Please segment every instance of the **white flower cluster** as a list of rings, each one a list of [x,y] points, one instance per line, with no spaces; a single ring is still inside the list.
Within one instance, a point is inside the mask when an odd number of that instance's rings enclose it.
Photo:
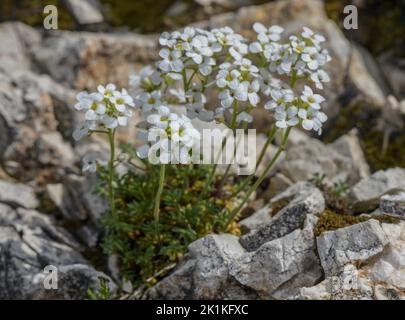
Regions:
[[[152,113],[147,116],[146,120],[137,126],[145,128],[138,135],[139,139],[148,143],[140,147],[137,151],[138,156],[143,159],[148,158],[151,163],[159,163],[163,164],[172,163],[178,163],[185,164],[190,163],[194,146],[199,145],[200,134],[192,125],[190,119],[185,116],[179,116],[175,113],[171,113],[168,107],[162,105],[157,108],[155,113]]]
[[[197,135],[189,120],[195,118],[208,122],[216,119],[235,129],[239,122],[252,122],[251,109],[262,106],[274,115],[276,127],[283,129],[292,126],[300,125],[307,130],[314,130],[320,134],[327,117],[321,110],[321,104],[325,99],[308,85],[312,84],[319,90],[323,89],[323,84],[330,80],[327,74],[322,68],[331,59],[327,50],[322,48],[323,37],[304,27],[300,36],[290,36],[287,42],[281,43],[283,28],[279,26],[266,27],[256,22],[253,27],[257,34],[257,41],[251,43],[228,27],[214,29],[209,31],[187,26],[183,31],[165,32],[158,38],[161,46],[159,53],[160,59],[154,67],[148,66],[139,73],[131,76],[130,82],[135,91],[135,106],[139,108],[146,124],[143,139],[149,140],[162,133],[159,144],[166,148],[160,157],[160,162],[166,162],[169,156],[170,150],[179,141],[184,150],[178,158],[181,163],[187,160],[192,141],[196,141]],[[178,116],[169,112],[168,105],[180,105],[186,106],[187,116]],[[150,142],[138,151],[143,158],[150,150],[152,146]],[[295,88],[295,83],[304,79],[306,83],[302,92]],[[213,98],[208,108],[207,97]],[[183,134],[185,138],[179,139]]]
[[[135,106],[133,99],[124,88],[120,91],[116,90],[116,86],[112,84],[108,84],[107,86],[98,86],[98,92],[89,93],[85,91],[79,93],[77,96],[78,101],[75,106],[76,110],[85,111],[84,122],[82,126],[74,132],[73,136],[75,140],[79,140],[84,136],[89,134],[93,131],[109,129],[114,129],[120,126],[126,126],[128,122],[128,118],[132,117],[132,110]]]
[[[280,26],[265,27],[259,23],[255,23],[253,27],[257,34],[257,41],[250,44],[249,48],[251,52],[259,55],[265,69],[261,73],[263,78],[261,82],[263,95],[271,97],[264,107],[275,112],[276,126],[280,128],[285,128],[289,126],[294,126],[300,123],[305,130],[314,130],[321,134],[323,124],[327,119],[326,113],[322,113],[320,104],[325,100],[320,94],[314,94],[310,86],[305,86],[301,94],[296,97],[292,88],[297,80],[304,79],[313,82],[317,89],[323,89],[323,83],[330,81],[328,74],[321,68],[331,59],[326,49],[322,49],[321,44],[326,39],[322,36],[315,34],[311,29],[304,27],[300,37],[290,35],[288,43],[279,44],[283,30]],[[290,85],[273,79],[271,73],[290,78]]]

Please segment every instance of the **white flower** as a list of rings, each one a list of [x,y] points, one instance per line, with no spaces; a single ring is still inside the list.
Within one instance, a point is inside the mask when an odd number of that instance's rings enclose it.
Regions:
[[[153,110],[158,108],[161,104],[161,92],[157,90],[154,91],[149,93],[150,92],[142,92],[138,97],[135,102],[136,106],[141,108],[143,113],[147,113]]]
[[[116,90],[116,86],[112,84],[108,84],[107,86],[98,85],[98,92],[88,93],[86,92],[82,92],[77,95],[78,102],[74,107],[80,111],[85,111],[84,120],[85,118],[84,124],[73,132],[73,139],[78,140],[96,130],[113,129],[119,126],[126,126],[128,122],[128,118],[132,117],[132,111],[127,109],[135,106],[134,102],[132,98],[124,88],[121,92]]]
[[[262,43],[267,43],[271,41],[279,41],[281,37],[280,35],[284,30],[283,28],[277,25],[274,25],[269,28],[266,28],[263,24],[259,23],[254,23],[253,28],[258,34],[258,40]]]
[[[199,65],[199,71],[203,76],[207,76],[211,74],[214,65],[215,66],[216,64],[215,59],[214,59],[210,57],[205,57],[203,62]]]
[[[238,70],[220,69],[216,77],[216,83],[219,88],[229,87],[231,83],[234,83],[235,81],[239,82],[239,78],[241,77],[241,73]]]
[[[170,121],[176,120],[177,119],[177,115],[173,113],[171,113],[169,108],[165,106],[159,106],[157,110],[157,113],[151,114],[147,116],[147,122],[156,127],[164,129],[168,127]]]
[[[293,64],[293,60],[292,56],[291,56],[286,53],[282,58],[271,62],[269,68],[270,71],[272,72],[276,72],[281,75],[283,74],[287,74],[291,72],[292,64]]]
[[[304,90],[302,93],[301,97],[302,101],[306,102],[312,108],[318,110],[320,109],[320,103],[321,103],[326,100],[325,99],[325,98],[318,94],[314,94],[312,90],[309,86],[304,86]]]
[[[234,41],[234,43],[230,49],[229,48],[229,52],[231,55],[235,60],[241,60],[248,52],[248,45],[239,41]]]
[[[179,73],[182,72],[184,66],[182,61],[181,59],[182,55],[181,51],[176,49],[172,50],[172,51],[166,48],[164,48],[160,50],[159,55],[159,56],[164,59],[158,63],[159,67],[162,71],[167,73],[171,72],[175,72]]]
[[[306,48],[307,45],[306,45],[305,41],[302,40],[295,36],[291,36],[289,37],[290,45],[293,51],[299,54],[303,53]]]
[[[295,126],[299,121],[298,117],[296,116],[298,111],[296,107],[292,106],[290,107],[286,110],[283,106],[280,106],[276,108],[275,117],[276,121],[275,125],[279,128],[284,129],[288,127],[289,126]]]
[[[99,93],[103,95],[103,96],[108,98],[112,96],[114,91],[116,90],[116,86],[115,85],[110,83],[111,84],[107,84],[107,86],[103,87],[105,86],[99,85],[97,88]]]
[[[325,41],[325,38],[322,36],[314,33],[310,28],[304,27],[303,28],[302,37],[309,40],[314,44],[318,46],[321,43]]]
[[[242,101],[247,101],[248,99],[248,85],[245,84],[247,83],[241,83],[236,80],[232,80],[228,85],[229,89],[226,89],[220,92],[218,97],[221,101],[221,105],[225,108],[226,108],[230,107],[235,100]]]
[[[251,76],[257,76],[257,74],[259,71],[259,69],[254,65],[253,65],[251,60],[244,58],[243,59],[236,61],[235,60],[235,65],[239,66],[240,70],[243,72],[249,72]]]
[[[193,126],[189,118],[183,115],[180,117],[173,113],[166,107],[162,106],[159,109],[157,114],[149,115],[147,120],[149,124],[147,131],[137,136],[149,142],[137,149],[137,153],[140,158],[148,158],[151,163],[189,163],[191,159],[190,151],[200,139],[200,134]]]
[[[283,89],[279,90],[275,89],[276,90],[271,90],[271,96],[272,100],[268,101],[263,108],[271,110],[276,108],[279,107],[285,108],[287,104],[292,102],[294,99],[294,94],[292,90],[288,89]]]
[[[253,116],[248,113],[244,111],[240,113],[239,113],[236,118],[236,122],[238,123],[243,122],[251,123],[253,120]]]
[[[154,71],[152,67],[150,66],[145,66],[145,67],[141,69],[139,73],[135,73],[131,75],[130,74],[130,79],[129,84],[134,87],[137,88],[141,87],[142,83],[144,83],[146,79],[147,79],[152,75]]]
[[[310,108],[308,110],[302,109],[299,110],[298,115],[302,120],[302,127],[306,130],[314,130],[318,132],[318,134],[322,134],[322,126],[324,122],[326,122],[327,118],[326,114],[317,110]]]
[[[221,101],[221,105],[225,108],[229,108],[234,102],[236,98],[234,92],[228,89],[226,89],[220,92],[218,97]]]
[[[242,84],[244,87],[244,89],[243,90],[247,92],[248,99],[250,103],[252,106],[256,106],[260,101],[260,97],[259,97],[258,93],[260,89],[260,84],[258,80],[256,80],[258,79],[254,80],[250,83],[247,81],[242,82]]]
[[[324,70],[320,69],[316,71],[311,73],[310,78],[315,84],[315,86],[319,89],[323,89],[323,82],[325,83],[330,81],[330,77],[329,76]]]
[[[303,52],[301,56],[301,59],[307,64],[309,69],[314,70],[318,69],[318,68],[326,63],[327,57],[326,55],[319,53],[317,49],[314,47],[306,47]]]
[[[272,76],[268,70],[264,68],[260,68],[260,75],[259,79],[261,92],[266,96],[268,96],[271,94],[271,90],[280,90],[282,86],[282,81],[278,79],[272,77]]]
[[[159,85],[161,82],[160,73],[156,70],[155,70],[150,66],[146,66],[139,71],[139,73],[135,73],[131,75],[130,76],[129,84],[134,88],[137,89],[142,88],[146,88],[150,85],[148,84]]]
[[[109,99],[110,102],[113,103],[117,111],[123,113],[126,111],[126,106],[133,107],[135,106],[134,102],[132,98],[125,89],[124,90],[123,88],[121,92],[117,91],[114,91],[112,96]]]

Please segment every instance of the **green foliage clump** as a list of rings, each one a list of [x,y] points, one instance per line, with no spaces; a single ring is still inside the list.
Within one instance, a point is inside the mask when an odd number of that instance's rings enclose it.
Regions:
[[[206,197],[199,199],[206,177],[210,171],[210,166],[198,165],[167,165],[166,174],[166,182],[161,199],[158,235],[156,229],[153,212],[153,202],[159,182],[159,166],[147,165],[147,171],[143,176],[130,171],[121,177],[115,177],[116,215],[109,214],[105,215],[104,223],[107,231],[104,240],[103,247],[107,252],[118,254],[121,259],[123,275],[137,284],[144,283],[153,284],[156,280],[154,276],[169,265],[178,261],[186,250],[188,244],[205,235],[215,232],[229,232],[235,234],[241,233],[235,222],[227,226],[228,213],[233,209],[235,201],[226,200],[227,195],[235,191],[236,186],[226,185],[219,190],[218,179],[214,180]],[[100,171],[101,180],[107,181],[106,172]],[[101,193],[107,192],[101,187]]]
[[[113,297],[110,291],[110,289],[108,285],[108,281],[104,278],[100,277],[99,280],[99,287],[96,291],[90,288],[87,291],[88,298],[91,300],[109,300],[113,299]]]
[[[318,236],[322,233],[326,231],[332,231],[341,228],[347,227],[351,225],[359,223],[364,222],[370,219],[374,219],[379,221],[383,223],[398,223],[400,220],[393,217],[383,215],[375,216],[354,216],[339,214],[330,210],[326,210],[320,214],[319,218],[314,230],[315,235]]]

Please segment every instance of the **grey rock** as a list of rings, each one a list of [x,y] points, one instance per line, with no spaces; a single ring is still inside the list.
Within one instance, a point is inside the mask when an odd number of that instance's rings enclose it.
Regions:
[[[71,174],[64,177],[63,183],[53,184],[48,184],[45,189],[45,198],[48,202],[50,211],[58,213],[62,220],[70,224],[79,224],[80,227],[71,230],[79,239],[89,247],[96,247],[102,230],[101,219],[102,215],[108,211],[108,205],[107,200],[96,193],[97,176],[93,174],[84,177]]]
[[[362,276],[354,265],[348,264],[340,271],[336,275],[327,277],[325,280],[312,287],[304,287],[300,289],[300,292],[297,298],[307,300],[369,300],[373,299],[373,286],[370,280]]]
[[[390,53],[386,53],[379,57],[378,60],[385,76],[394,92],[395,96],[401,99],[405,99],[405,59],[396,57],[393,57]]]
[[[353,261],[364,261],[382,252],[388,241],[385,234],[377,220],[372,219],[365,222],[356,224],[348,227],[338,229],[334,231],[328,231],[323,233],[317,237],[317,247],[322,266],[327,276],[336,274],[342,268],[347,264]]]
[[[35,191],[32,187],[19,183],[14,183],[0,180],[0,202],[12,205],[13,206],[18,206],[28,208],[36,208],[39,204],[38,200],[36,196]]]
[[[38,162],[43,165],[63,166],[67,167],[73,165],[74,155],[73,150],[70,144],[64,141],[62,135],[58,132],[53,132],[45,133],[41,135],[36,143],[36,147],[38,154]]]
[[[401,168],[392,168],[384,171],[382,170],[376,172],[369,177],[363,179],[353,186],[349,195],[350,200],[353,212],[364,212],[371,211],[377,208],[379,204],[379,200],[381,196],[397,189],[405,189],[405,169]]]
[[[352,264],[348,264],[334,276],[329,276],[323,281],[312,287],[305,287],[301,288],[297,299],[314,300],[401,300],[405,299],[405,295],[401,289],[381,281],[374,281],[370,276],[366,270],[358,269]]]
[[[277,173],[272,177],[270,179],[270,184],[268,188],[265,192],[263,196],[266,199],[270,199],[278,194],[282,193],[284,191],[294,183],[288,178],[281,173]]]
[[[50,171],[56,179],[62,175],[65,168],[72,164],[73,156],[71,145],[63,140],[58,130],[65,134],[66,124],[62,120],[69,118],[69,126],[74,126],[76,121],[74,116],[70,117],[73,112],[71,106],[73,94],[54,82],[47,76],[39,76],[27,70],[23,71],[16,69],[11,75],[6,76],[0,74],[0,78],[4,76],[4,82],[0,81],[0,123],[5,125],[0,128],[0,156],[5,171],[12,177],[25,181],[41,178],[41,172],[49,176]],[[68,104],[71,112],[65,112]]]
[[[81,263],[85,264],[89,263],[83,257],[78,250],[81,250],[80,245],[64,230],[56,226],[53,219],[36,211],[22,208],[14,209],[6,205],[0,204],[0,299],[34,299],[38,288],[37,278],[37,274],[42,272],[43,268],[48,265],[52,265],[58,267],[62,265]]]
[[[43,72],[50,74],[53,79],[68,86],[72,86],[78,89],[95,89],[98,84],[111,82],[121,87],[127,87],[129,76],[135,69],[136,65],[150,63],[157,58],[157,37],[140,35],[130,33],[118,34],[113,34],[59,31],[55,31],[43,41],[41,45],[33,49],[33,61],[37,62],[37,67]]]
[[[370,68],[367,65],[365,57],[361,55],[365,50],[359,51],[356,46],[352,46],[352,52],[349,70],[348,73],[349,76],[354,85],[366,100],[375,105],[382,107],[385,102],[385,94],[384,92],[378,83],[372,76],[369,71]]]
[[[0,70],[7,73],[16,71],[14,69],[29,69],[31,64],[29,55],[32,47],[39,44],[41,40],[39,32],[32,28],[20,22],[9,22],[0,24],[0,39],[2,39],[2,45],[0,49]]]
[[[352,130],[347,134],[342,136],[333,142],[330,146],[335,150],[341,154],[351,159],[353,166],[358,174],[359,178],[364,178],[370,176],[370,169],[362,149],[360,143],[356,130]]]
[[[302,181],[310,179],[316,174],[325,174],[329,182],[346,181],[350,184],[357,182],[359,178],[359,174],[351,159],[335,150],[335,149],[324,144],[320,141],[316,139],[310,139],[305,142],[287,150],[284,161],[280,163],[279,169],[281,173],[293,182]]]
[[[80,264],[74,264],[70,265],[65,265],[58,267],[58,290],[48,290],[44,289],[42,284],[46,276],[43,272],[39,273],[34,276],[36,288],[35,292],[33,293],[34,299],[57,300],[81,300],[88,299],[88,289],[96,293],[100,289],[101,281],[104,281],[109,289],[109,291],[112,299],[117,292],[117,287],[110,277],[103,273],[97,271],[91,266]]]
[[[306,228],[302,230],[296,230],[283,237],[267,242],[253,252],[249,252],[243,255],[231,264],[230,273],[239,283],[252,289],[259,294],[260,297],[265,298],[275,297],[280,298],[285,298],[297,293],[297,288],[303,285],[314,284],[322,276],[322,272],[319,261],[314,251],[314,238],[311,223],[308,223]]]
[[[268,204],[262,208],[248,217],[238,222],[239,226],[240,226],[243,233],[246,233],[254,230],[258,228],[264,224],[262,223],[268,223],[271,219],[271,208]]]
[[[83,0],[79,1],[77,0],[65,0],[67,7],[71,12],[77,22],[81,25],[100,23],[104,21],[103,15],[100,10],[100,3],[96,0]]]
[[[314,214],[316,215],[324,211],[325,207],[325,201],[322,194],[319,190],[308,183],[303,182],[292,186],[283,193],[277,198],[272,201],[274,203],[282,199],[287,200],[288,198],[288,204],[276,214],[265,224],[263,220],[262,226],[241,237],[240,241],[243,247],[250,251],[258,249],[262,244],[286,235],[291,232],[302,227],[306,217],[309,214]]]
[[[405,218],[405,191],[399,191],[395,193],[383,195],[380,199],[380,209],[383,213],[401,218]]]
[[[108,211],[108,205],[107,200],[96,193],[97,175],[79,176],[71,174],[66,176],[64,181],[65,191],[64,205],[71,205],[74,207],[68,210],[67,207],[64,211],[66,215],[74,219],[78,219],[82,220],[88,218],[97,225],[99,225],[101,217],[104,213]],[[61,211],[65,209],[62,206]],[[70,202],[74,199],[74,203]]]
[[[388,285],[393,286],[401,290],[405,290],[405,222],[401,222],[397,224],[391,224],[383,223],[382,227],[388,239],[389,243],[386,249],[379,258],[369,266],[367,266],[369,277],[374,281],[380,283],[384,283]]]
[[[175,271],[147,291],[148,298],[155,299],[210,299],[255,298],[255,294],[249,290],[246,290],[229,277],[229,266],[234,260],[243,255],[245,251],[240,245],[237,237],[226,234],[219,235],[209,235],[194,242],[189,247],[189,252],[184,261],[177,267]]]

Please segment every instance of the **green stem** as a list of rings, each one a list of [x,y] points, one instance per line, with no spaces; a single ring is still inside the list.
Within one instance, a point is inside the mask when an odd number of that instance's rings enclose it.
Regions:
[[[159,180],[159,184],[155,199],[154,208],[154,216],[156,232],[158,239],[160,239],[159,230],[159,220],[160,202],[164,184],[165,176],[165,168],[166,168],[164,164],[161,164],[160,167]]]
[[[115,215],[115,200],[113,184],[114,172],[115,150],[115,134],[116,130],[114,129],[109,129],[108,132],[109,141],[110,149],[110,159],[108,165],[108,190],[109,198],[111,213],[114,217]]]
[[[199,202],[205,195],[214,178],[216,170],[217,169],[220,155],[221,155],[225,145],[226,145],[226,141],[228,137],[224,138],[222,141],[221,145],[221,149],[218,153],[215,159],[214,158],[215,162],[213,167],[208,178],[205,183],[203,189],[200,194],[198,198]],[[233,109],[233,113],[231,123],[231,130],[235,127],[237,115],[237,101],[235,101],[234,104]]]
[[[230,214],[230,216],[227,221],[226,226],[230,226],[229,225],[233,220],[249,199],[252,193],[258,188],[265,178],[272,167],[279,157],[282,152],[284,151],[285,147],[291,128],[290,126],[286,131],[286,132],[283,138],[282,143],[278,149],[278,150],[259,178],[256,181],[250,188],[245,195],[242,200],[238,207],[233,210]]]
[[[268,135],[268,137],[262,149],[258,159],[256,163],[256,170],[260,165],[263,160],[267,150],[273,140],[278,129],[275,125],[273,125]],[[232,197],[234,197],[238,195],[249,183],[252,179],[254,175],[250,175],[250,176],[246,178],[243,182],[238,188],[232,195]]]

